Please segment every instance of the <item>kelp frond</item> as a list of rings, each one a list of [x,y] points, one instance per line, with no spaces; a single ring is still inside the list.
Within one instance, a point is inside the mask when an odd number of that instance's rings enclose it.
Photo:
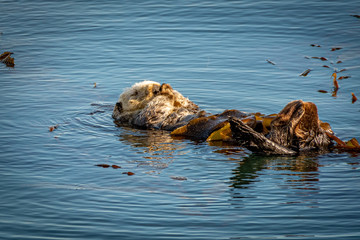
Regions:
[[[6,65],[8,67],[12,67],[12,69],[15,65],[14,60],[15,59],[10,56],[14,53],[10,52],[5,52],[0,55],[0,61]]]

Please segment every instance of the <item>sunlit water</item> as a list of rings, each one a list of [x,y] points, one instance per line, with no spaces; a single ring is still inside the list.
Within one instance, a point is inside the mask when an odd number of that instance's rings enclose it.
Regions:
[[[351,103],[351,91],[360,98],[360,19],[350,15],[358,15],[360,5],[358,1],[177,1],[0,1],[0,51],[14,51],[15,69],[0,65],[0,179],[0,239],[261,239],[360,239],[360,156],[346,153],[330,153],[321,155],[293,157],[261,157],[236,146],[224,146],[171,138],[168,132],[139,130],[116,127],[111,118],[112,108],[123,89],[145,79],[168,83],[207,111],[217,113],[229,108],[250,112],[277,113],[291,100],[300,99],[316,103],[322,120],[330,123],[337,136],[344,140],[354,137],[360,139],[359,102]],[[352,77],[339,81],[340,88],[336,97],[332,96],[332,74],[335,70],[348,69],[338,75]],[[118,165],[120,169],[98,167],[97,164]],[[305,77],[298,76],[307,69],[313,70]],[[327,62],[311,57],[327,57]],[[57,129],[49,133],[49,127],[56,125]],[[329,51],[334,47],[343,48],[336,51]]]

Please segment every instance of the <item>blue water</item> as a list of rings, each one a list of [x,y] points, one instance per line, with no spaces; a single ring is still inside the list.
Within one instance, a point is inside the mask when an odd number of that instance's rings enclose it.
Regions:
[[[0,1],[0,51],[14,51],[15,69],[0,65],[0,239],[266,239],[360,239],[360,155],[335,152],[321,155],[292,157],[261,157],[239,147],[170,138],[169,132],[140,130],[116,127],[111,118],[112,108],[123,89],[145,79],[168,83],[208,112],[219,113],[226,109],[236,109],[249,112],[278,113],[290,100],[301,99],[314,102],[318,107],[320,119],[329,123],[340,139],[360,138],[360,102],[351,103],[351,91],[360,99],[360,20],[352,15],[359,15],[360,4],[358,0],[340,1],[153,1]],[[352,76],[339,82],[340,87],[336,97],[332,96],[332,73],[336,70],[348,69],[337,76]],[[102,168],[96,164],[119,165],[122,169]],[[305,77],[298,76],[307,69],[313,70]],[[327,57],[327,62],[311,57]],[[57,129],[49,133],[49,127],[56,125]],[[336,51],[329,51],[334,47],[343,48]]]

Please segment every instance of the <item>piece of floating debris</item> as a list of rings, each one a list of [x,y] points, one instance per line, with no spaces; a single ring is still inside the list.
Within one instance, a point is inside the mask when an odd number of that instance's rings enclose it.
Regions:
[[[188,179],[186,177],[178,176],[172,176],[170,177],[174,180],[184,181]]]
[[[357,98],[353,92],[351,93],[352,95],[352,103],[355,103],[357,100]]]
[[[272,61],[267,59],[266,60],[267,62],[273,65],[275,65],[277,64]]]
[[[54,130],[58,128],[58,125],[53,125],[55,126],[50,126],[49,128],[49,132],[53,132]]]
[[[122,172],[122,174],[127,174],[128,176],[135,175],[135,173],[131,172]]]
[[[306,76],[310,73],[311,69],[308,69],[306,70],[302,73],[298,76]]]
[[[8,67],[12,67],[12,69],[15,65],[14,62],[14,58],[13,58],[10,56],[14,53],[12,52],[5,52],[0,55],[0,61],[6,65]]]
[[[332,97],[335,97],[336,99],[337,95],[338,89],[333,88],[335,89],[332,91]]]
[[[349,15],[357,18],[360,18],[360,15]]]
[[[96,164],[98,165],[94,165],[96,166],[105,168],[109,168],[111,166],[107,164]]]
[[[330,49],[332,50],[330,51],[335,51],[343,49],[340,47],[335,47]]]
[[[112,167],[113,169],[117,169],[122,167],[117,165],[102,164],[98,164],[94,166],[96,166],[106,168]]]
[[[97,86],[96,81],[93,86],[93,88],[96,88]]]
[[[323,93],[328,93],[328,91],[324,90],[318,90],[318,92]]]
[[[319,59],[323,61],[327,61],[328,59],[324,57],[311,57],[314,59]]]
[[[351,76],[341,76],[337,79],[339,80],[351,78]]]
[[[0,57],[0,61],[2,61],[7,58],[13,54],[13,52],[5,52],[1,54]]]
[[[333,82],[334,86],[334,90],[336,91],[340,88],[339,87],[337,79],[337,74],[334,72],[332,75],[333,78],[334,76]]]
[[[322,47],[320,45],[316,44],[310,44],[310,46],[315,47]]]

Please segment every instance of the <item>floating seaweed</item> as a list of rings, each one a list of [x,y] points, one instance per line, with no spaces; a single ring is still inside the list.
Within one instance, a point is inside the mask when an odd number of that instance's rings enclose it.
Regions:
[[[5,52],[1,54],[0,57],[0,61],[2,61],[13,54],[13,52]]]
[[[337,74],[334,72],[332,75],[333,78],[334,76],[333,82],[334,86],[334,90],[336,91],[340,88],[339,87],[337,79]]]
[[[127,174],[128,176],[135,175],[135,173],[131,172],[124,172],[121,174]]]
[[[310,44],[310,46],[315,47],[322,47],[320,45],[316,44]]]
[[[112,167],[114,169],[118,169],[122,167],[117,165],[102,164],[96,164],[98,165],[94,165],[96,166],[104,168],[107,168]]]
[[[332,97],[335,97],[336,99],[337,95],[338,89],[334,89],[332,92]]]
[[[12,69],[15,65],[14,60],[15,59],[10,56],[14,53],[12,52],[5,52],[0,55],[0,61],[6,65],[8,67],[12,67]]]
[[[321,66],[325,68],[331,68],[329,66],[325,65]]]
[[[351,152],[360,152],[360,145],[356,138],[353,138],[348,141],[344,142],[340,140],[341,141],[340,144],[336,145],[335,148],[342,151]],[[338,143],[337,140],[336,142]]]
[[[346,142],[346,146],[351,147],[355,147],[359,148],[360,146],[360,145],[356,138],[354,138],[350,139],[350,140]]]
[[[53,125],[55,126],[50,126],[49,128],[49,132],[53,132],[54,130],[58,128],[58,125]]]
[[[107,164],[96,164],[98,165],[94,165],[96,166],[105,168],[109,168],[111,166]]]
[[[360,18],[360,15],[349,15],[355,17],[356,18]]]
[[[184,181],[188,179],[187,178],[182,176],[172,176],[170,177],[174,180]]]
[[[227,123],[225,126],[220,129],[213,132],[210,135],[206,140],[207,141],[227,141],[232,140],[232,133],[230,127],[230,123]]]
[[[357,100],[357,98],[353,92],[351,93],[352,95],[352,103],[355,103]]]
[[[328,91],[324,90],[318,90],[318,92],[323,93],[328,93]]]
[[[330,49],[332,50],[330,51],[335,51],[343,49],[340,47],[335,47]]]
[[[319,59],[323,61],[328,61],[328,59],[324,57],[311,57],[314,59]]]
[[[327,132],[324,133],[331,139],[334,140],[337,144],[337,146],[345,146],[346,144],[340,139],[334,135]]]
[[[337,145],[335,145],[335,148],[341,150],[346,151],[350,151],[360,152],[360,145],[356,138],[353,138],[348,141],[344,142],[334,135],[327,132],[326,131],[327,136],[331,139],[335,141]]]
[[[335,72],[334,74],[333,72],[332,77],[334,77],[333,81],[334,89],[332,93],[333,98],[334,97],[337,97],[337,94],[339,87],[337,79],[336,80],[337,76]]]
[[[311,69],[308,69],[306,70],[299,75],[300,76],[306,76],[310,73]]]
[[[267,62],[273,65],[275,65],[277,64],[272,61],[267,59],[266,60]]]
[[[341,76],[337,79],[339,80],[351,78],[351,76]]]

